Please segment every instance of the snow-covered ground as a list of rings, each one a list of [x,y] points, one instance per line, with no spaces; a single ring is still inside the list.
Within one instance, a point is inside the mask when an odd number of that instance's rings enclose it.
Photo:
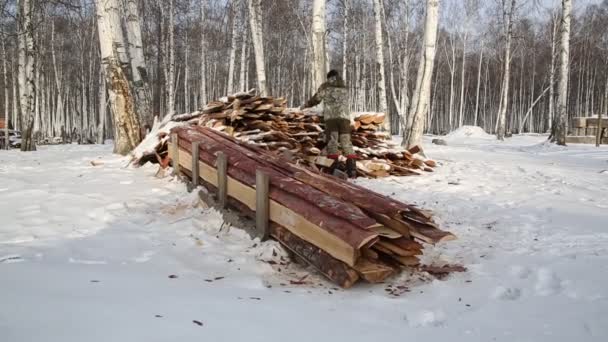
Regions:
[[[574,144],[565,148],[544,144],[545,136],[515,136],[502,144],[474,129],[462,130],[445,138],[450,146],[427,145],[427,154],[441,164],[434,173],[416,177],[356,181],[382,193],[434,210],[440,225],[458,235],[459,240],[427,250],[426,262],[462,263],[470,270],[441,280],[420,281],[404,275],[386,285],[361,285],[345,292],[295,266],[281,265],[281,249],[274,242],[260,244],[238,229],[223,226],[220,215],[200,204],[196,195],[188,194],[184,185],[168,178],[156,178],[153,165],[137,169],[125,168],[127,161],[111,154],[110,146],[47,146],[34,153],[0,151],[0,342],[44,341],[402,341],[608,341],[608,149]]]

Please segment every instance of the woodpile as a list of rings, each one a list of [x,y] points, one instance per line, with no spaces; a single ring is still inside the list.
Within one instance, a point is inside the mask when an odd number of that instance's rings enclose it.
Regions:
[[[262,171],[269,178],[269,207],[270,235],[335,283],[347,289],[361,279],[374,283],[382,282],[402,269],[419,267],[424,243],[433,244],[454,239],[452,234],[441,230],[434,221],[431,214],[414,206],[400,202],[339,178],[328,176],[308,167],[290,162],[285,157],[269,150],[268,144],[272,142],[288,144],[296,153],[317,147],[313,142],[296,133],[314,131],[294,127],[304,125],[319,126],[318,119],[305,113],[284,111],[284,100],[257,99],[249,97],[239,104],[234,104],[237,97],[230,102],[223,101],[208,105],[204,110],[206,114],[197,118],[197,124],[174,128],[171,133],[175,134],[176,143],[169,146],[171,160],[179,165],[178,170],[206,188],[210,193],[215,194],[222,188],[217,155],[225,156],[227,163],[225,182],[226,186],[227,203],[245,215],[255,218],[256,202],[256,171]],[[243,135],[259,135],[263,132],[284,136],[280,140],[242,139]],[[254,127],[261,132],[247,134]],[[232,136],[218,132],[217,129],[234,134]],[[264,110],[255,110],[265,103]],[[231,108],[225,108],[226,103],[232,103]],[[300,117],[297,121],[289,118]]]
[[[287,101],[283,98],[263,97],[254,95],[251,91],[225,97],[209,103],[202,110],[192,113],[176,115],[171,119],[175,122],[181,122],[185,124],[211,128],[225,133],[240,141],[286,156],[292,161],[314,168],[326,169],[334,162],[322,156],[325,145],[323,119],[314,111],[287,108]],[[357,113],[354,120],[352,138],[353,146],[360,159],[357,163],[358,175],[371,178],[385,177],[391,175],[400,176],[417,175],[424,171],[431,172],[436,165],[435,161],[424,159],[418,155],[419,147],[408,150],[391,143],[389,134],[378,131],[384,122],[385,114],[373,113]],[[149,155],[146,160],[156,159],[156,155]],[[161,154],[162,148],[156,148],[155,153]]]

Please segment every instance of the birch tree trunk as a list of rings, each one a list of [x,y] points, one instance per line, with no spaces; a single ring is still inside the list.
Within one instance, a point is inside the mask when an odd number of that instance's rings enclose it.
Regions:
[[[345,80],[347,77],[347,53],[348,41],[349,33],[348,35],[349,26],[348,17],[349,19],[350,5],[350,0],[344,0],[343,17],[343,33],[342,52],[343,56],[342,65],[342,76]]]
[[[464,122],[464,99],[465,87],[466,53],[467,41],[468,37],[468,33],[465,33],[463,37],[462,57],[461,76],[460,99],[459,116],[459,120],[458,127],[463,126]]]
[[[98,95],[99,97],[98,102],[99,100],[99,120],[97,128],[97,136],[96,140],[97,144],[104,144],[105,140],[105,126],[107,118],[107,104],[106,83],[103,74],[103,68],[99,74],[99,91]]]
[[[312,36],[313,64],[313,84],[314,90],[318,89],[325,81],[327,72],[325,36],[326,30],[326,0],[314,0],[313,5]]]
[[[480,91],[481,77],[482,69],[483,57],[484,47],[482,42],[479,60],[478,73],[477,81],[475,106],[474,117],[474,126],[478,126],[479,108],[479,99]]]
[[[207,90],[206,73],[207,75],[206,66],[206,50],[207,48],[205,30],[205,22],[206,18],[205,13],[205,6],[206,0],[200,0],[200,22],[201,28],[200,45],[200,71],[201,75],[200,80],[200,90],[199,88],[200,95],[200,99],[201,105],[205,105],[208,99]]]
[[[386,113],[385,128],[390,134],[391,130],[391,118],[388,110],[386,85],[385,76],[384,49],[382,22],[382,7],[381,0],[374,0],[375,31],[376,57],[376,61],[378,73],[378,78],[377,82],[379,95],[379,100],[378,111],[382,113]]]
[[[510,7],[508,8],[503,8],[503,17],[505,21],[505,34],[506,40],[504,60],[504,73],[502,83],[502,90],[497,122],[497,140],[504,140],[506,129],[506,115],[508,104],[510,73],[511,52],[513,16],[516,4],[516,0],[511,0]]]
[[[268,92],[266,79],[265,64],[263,32],[262,19],[261,0],[248,0],[251,31],[254,49],[258,89],[261,95],[264,96],[268,95]]]
[[[404,137],[402,143],[403,146],[410,147],[421,144],[424,127],[425,118],[429,110],[431,85],[436,49],[437,32],[438,28],[440,0],[426,0],[426,10],[425,25],[422,51],[418,71],[415,90],[413,95],[408,117],[407,128],[404,132]]]
[[[240,67],[239,86],[239,90],[243,92],[247,90],[246,77],[247,64],[249,51],[248,50],[249,46],[248,41],[248,34],[249,30],[247,30],[247,25],[245,21],[243,21],[243,25],[245,29],[242,37]]]
[[[143,46],[140,18],[136,0],[126,0],[126,22],[127,34],[131,68],[133,93],[135,97],[137,111],[140,115],[140,120],[142,124],[152,125],[153,117],[151,102],[151,93]]]
[[[1,41],[3,69],[4,103],[5,133],[4,131],[5,145],[5,149],[10,149],[9,130],[9,114],[10,110],[9,103],[9,90],[8,79],[7,62],[6,64],[7,59],[5,37],[3,36]]]
[[[231,41],[229,63],[227,93],[230,94],[234,93],[236,90],[234,86],[236,58],[237,40],[237,31],[239,19],[238,15],[239,11],[240,0],[232,0],[232,26]]]
[[[570,33],[571,11],[572,4],[570,0],[562,0],[561,36],[560,39],[560,70],[558,88],[558,110],[554,138],[557,142],[558,145],[566,145],[567,126],[568,110],[567,106],[570,54]]]
[[[167,116],[173,116],[175,113],[175,40],[174,10],[174,0],[164,0],[167,7],[165,15],[168,15],[168,21],[165,29],[166,39],[165,51],[167,58],[165,61],[166,65],[166,73],[165,77],[167,97]]]
[[[19,37],[20,42],[19,51],[19,89],[22,139],[21,146],[21,151],[35,151],[36,147],[33,138],[33,132],[35,117],[35,98],[36,94],[35,83],[35,48],[33,14],[33,9],[31,0],[21,0],[19,3],[18,13]]]
[[[114,152],[119,154],[126,155],[137,146],[141,139],[141,134],[139,118],[135,111],[134,101],[126,74],[121,66],[128,65],[127,61],[120,51],[120,47],[124,40],[122,33],[119,7],[117,0],[95,0],[101,55],[101,59],[109,95],[109,101],[114,120]]]

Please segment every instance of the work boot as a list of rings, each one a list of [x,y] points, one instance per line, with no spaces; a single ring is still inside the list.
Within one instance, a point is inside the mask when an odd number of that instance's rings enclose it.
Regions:
[[[349,177],[352,178],[356,178],[357,176],[356,159],[352,158],[348,158],[346,162],[346,171]]]

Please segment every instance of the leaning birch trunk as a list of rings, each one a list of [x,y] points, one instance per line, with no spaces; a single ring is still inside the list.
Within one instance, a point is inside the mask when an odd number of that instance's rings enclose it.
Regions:
[[[424,127],[425,117],[429,111],[431,84],[436,48],[440,0],[426,0],[426,13],[424,35],[422,53],[418,70],[416,85],[411,104],[408,117],[407,128],[404,132],[404,138],[401,144],[409,148],[421,143]]]
[[[508,104],[510,73],[511,46],[512,40],[512,29],[513,15],[516,4],[516,0],[511,0],[511,4],[509,10],[503,8],[506,28],[506,41],[504,61],[504,73],[502,83],[502,89],[497,124],[497,140],[504,140],[506,129],[506,115]]]
[[[567,125],[567,106],[568,84],[569,71],[570,53],[570,37],[571,5],[571,0],[562,0],[561,36],[560,41],[560,70],[558,88],[558,111],[554,139],[556,139],[558,145],[566,145]]]
[[[258,89],[262,96],[266,96],[268,93],[266,80],[265,63],[264,48],[263,44],[264,42],[263,38],[261,0],[248,0],[250,23],[254,50]]]
[[[19,39],[22,40],[19,47],[19,79],[20,83],[19,92],[20,99],[22,136],[21,151],[35,151],[36,147],[33,138],[33,131],[35,119],[35,98],[36,94],[35,83],[35,48],[33,14],[33,10],[31,0],[20,0],[19,7],[18,22],[20,34]]]
[[[122,62],[119,50],[114,48],[125,38],[116,36],[123,33],[119,29],[121,24],[117,0],[96,0],[97,20],[101,54],[101,59],[109,95],[109,101],[114,120],[114,137],[115,141],[114,152],[125,155],[135,148],[141,139],[139,118],[134,109],[134,100],[130,89],[128,80],[122,67]]]
[[[205,30],[205,5],[206,1],[201,0],[200,7],[200,26],[201,24],[200,32],[200,74],[201,72],[200,81],[200,100],[201,104],[206,104],[208,99],[207,95],[206,72],[206,50],[207,48]]]
[[[153,120],[153,116],[151,104],[151,94],[143,47],[140,19],[136,0],[127,0],[126,5],[126,22],[127,34],[131,68],[133,92],[135,96],[137,112],[140,114],[140,122],[151,125]]]
[[[326,48],[325,44],[326,22],[326,0],[314,0],[313,5],[312,37],[313,59],[313,86],[315,90],[318,89],[325,80],[327,72],[326,67]]]
[[[390,134],[391,130],[391,122],[390,113],[388,112],[387,97],[385,74],[384,51],[384,43],[383,41],[381,0],[374,0],[375,30],[376,60],[378,72],[378,78],[377,80],[378,84],[379,100],[378,111],[382,113],[386,113],[387,116],[384,122],[385,124],[385,128]]]

